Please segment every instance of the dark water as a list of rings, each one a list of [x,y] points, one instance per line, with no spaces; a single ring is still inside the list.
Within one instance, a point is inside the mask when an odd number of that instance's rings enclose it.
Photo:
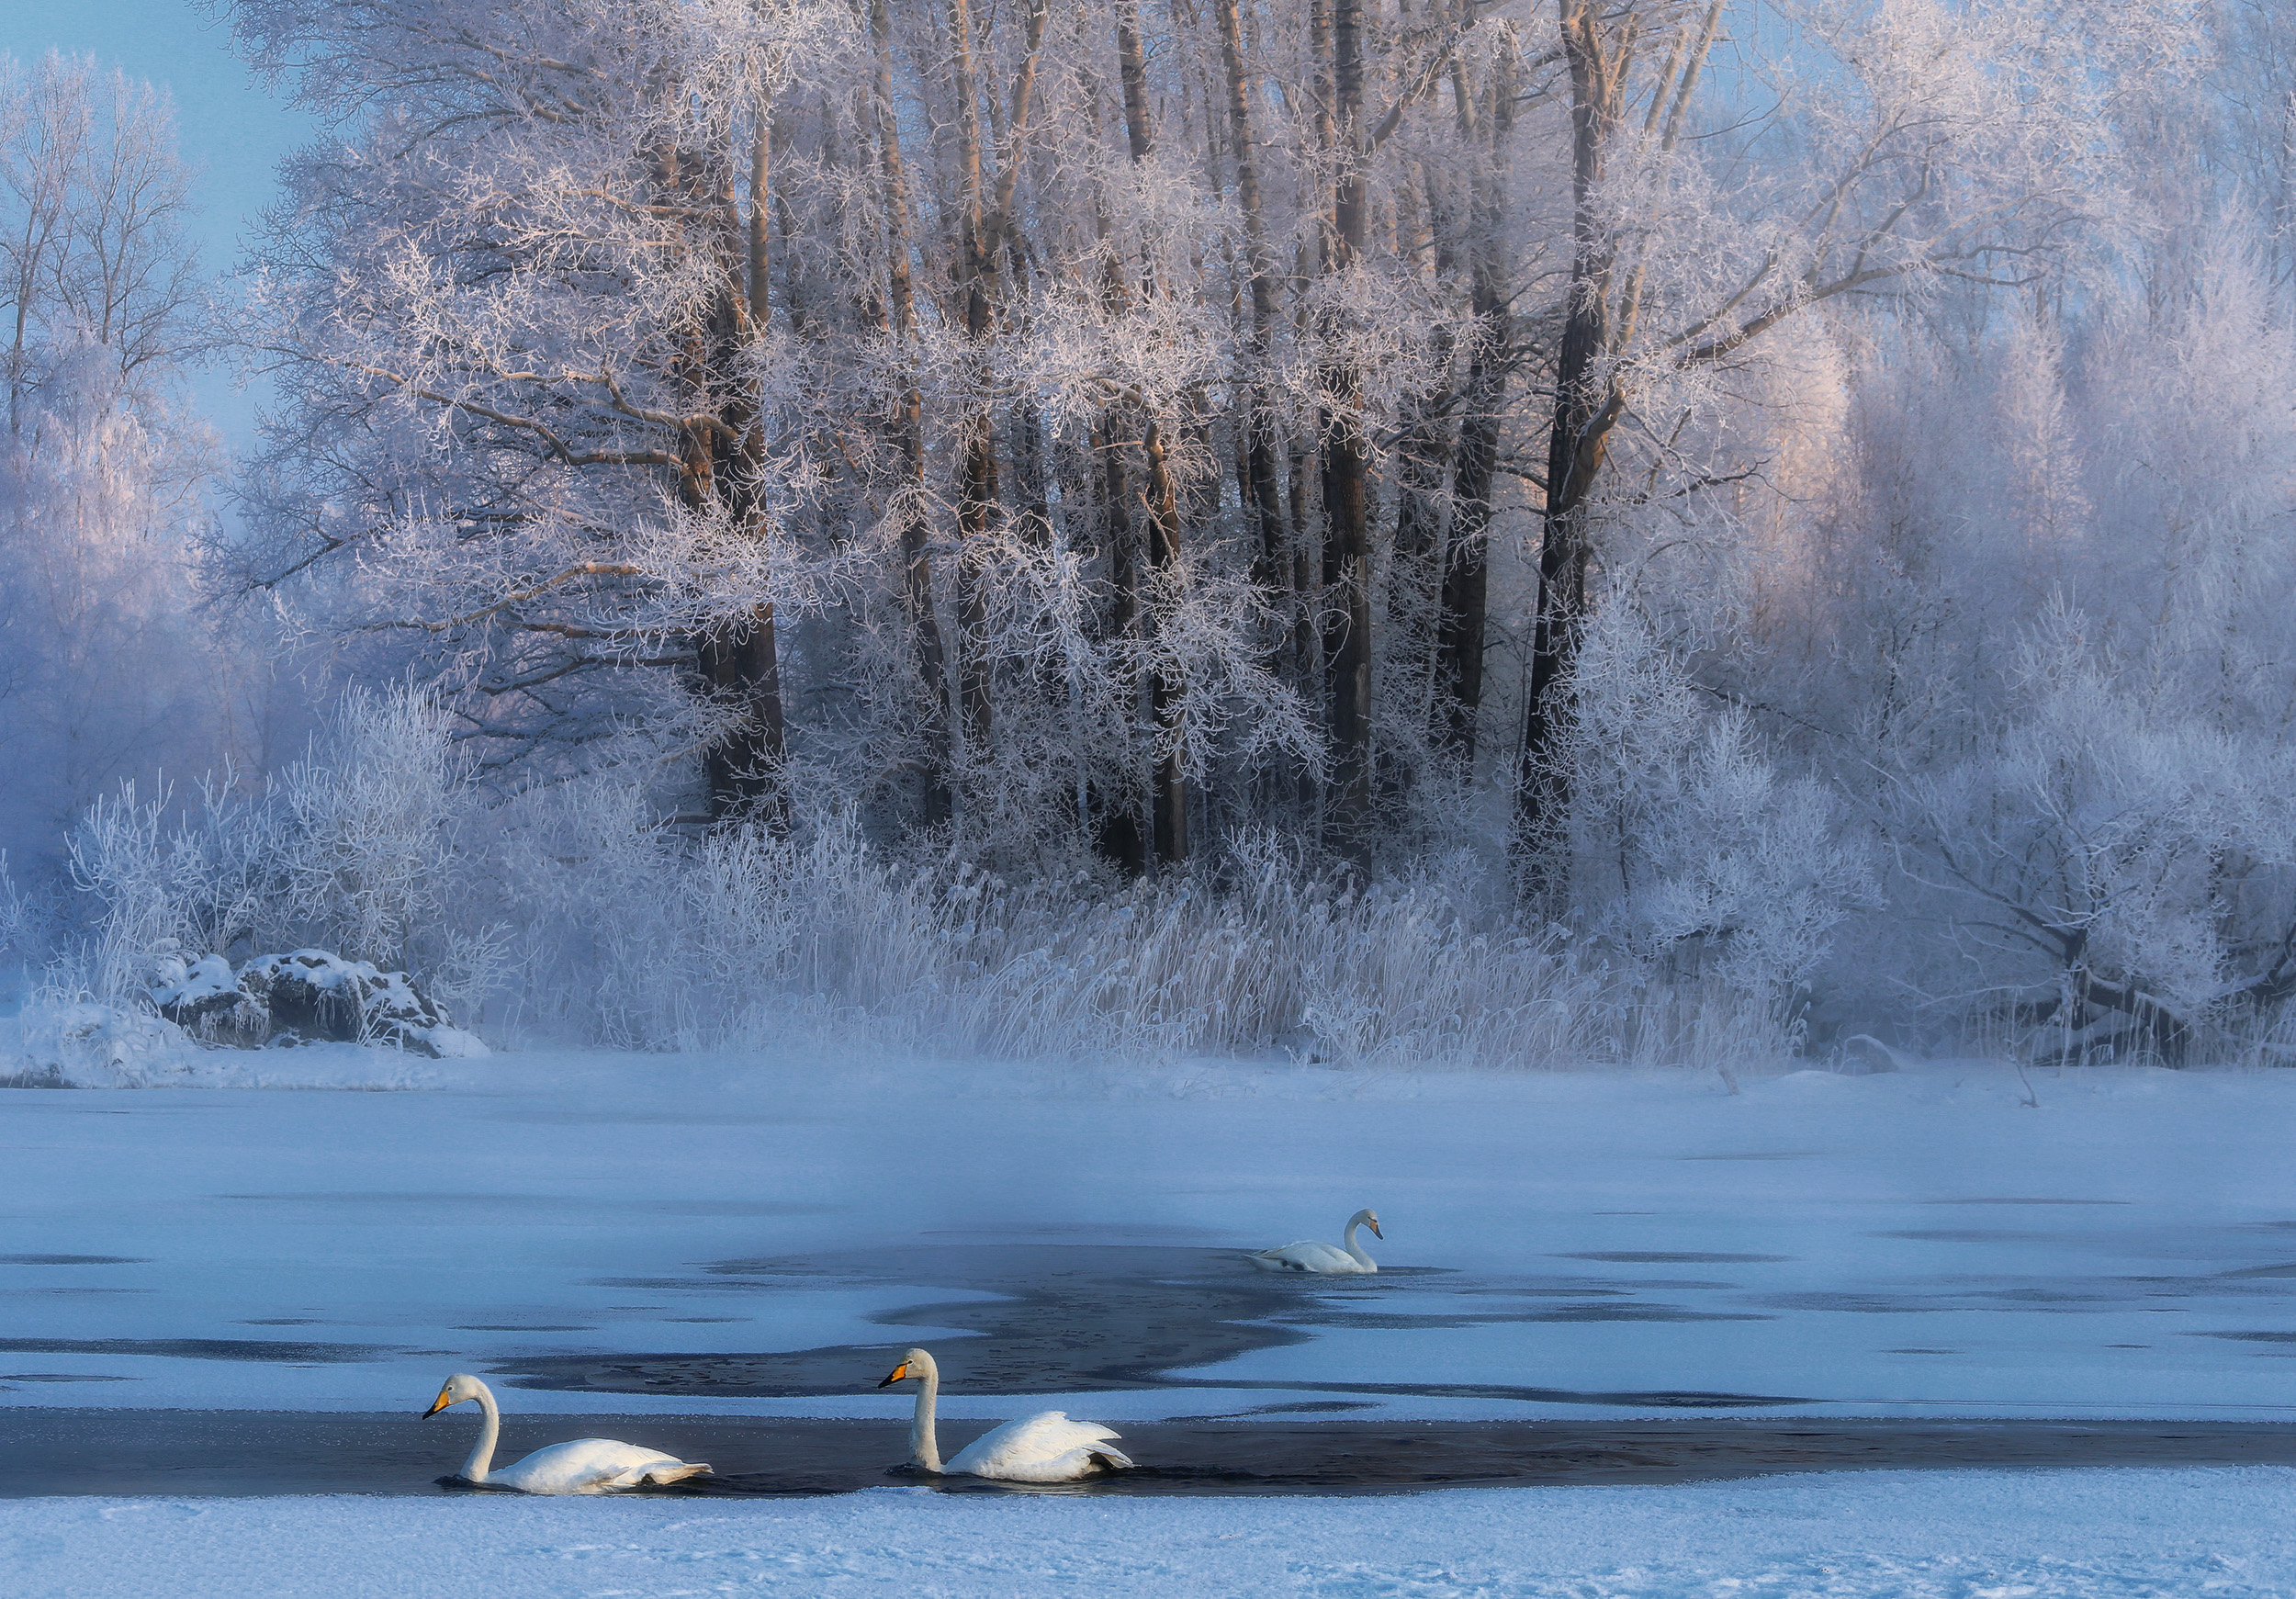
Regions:
[[[1804,1471],[1891,1468],[2028,1468],[2296,1464],[2296,1427],[2250,1423],[1778,1423],[1693,1419],[1629,1423],[1418,1423],[1240,1416],[1122,1424],[1124,1445],[1142,1469],[1051,1490],[958,1480],[937,1482],[904,1468],[906,1423],[624,1415],[505,1417],[501,1459],[573,1436],[613,1436],[714,1463],[720,1476],[664,1492],[721,1496],[840,1493],[872,1487],[932,1484],[948,1492],[1116,1494],[1395,1493],[1468,1486],[1657,1484]],[[438,1494],[437,1478],[459,1466],[474,1430],[467,1418],[426,1422],[413,1414],[21,1409],[0,1411],[0,1497],[94,1494],[240,1496],[321,1493]],[[950,1423],[948,1441],[970,1438],[974,1424]]]
[[[1556,1275],[1499,1283],[1432,1268],[1390,1267],[1367,1278],[1310,1278],[1255,1270],[1238,1251],[1163,1246],[1019,1244],[891,1248],[838,1255],[722,1261],[685,1277],[602,1279],[603,1287],[704,1294],[743,1303],[767,1317],[775,1298],[841,1284],[892,1284],[917,1289],[916,1301],[870,1318],[884,1327],[953,1329],[977,1335],[964,1344],[964,1391],[1010,1395],[1177,1388],[1312,1391],[1386,1396],[1482,1397],[1615,1406],[1716,1408],[1801,1403],[1799,1396],[1649,1391],[1603,1392],[1498,1384],[1252,1382],[1205,1379],[1190,1371],[1261,1349],[1311,1342],[1321,1327],[1407,1331],[1519,1323],[1756,1321],[1774,1319],[1765,1312],[1693,1309],[1670,1301],[1669,1290],[1729,1289],[1730,1284]],[[884,1373],[899,1339],[775,1353],[708,1355],[667,1351],[511,1357],[491,1368],[510,1387],[548,1391],[752,1398],[806,1397],[867,1391]],[[1395,1313],[1381,1301],[1412,1289],[1443,1292],[1454,1304],[1438,1312]],[[933,1288],[998,1294],[995,1301],[935,1301]],[[1686,1256],[1654,1258],[1709,1261],[1755,1257]]]

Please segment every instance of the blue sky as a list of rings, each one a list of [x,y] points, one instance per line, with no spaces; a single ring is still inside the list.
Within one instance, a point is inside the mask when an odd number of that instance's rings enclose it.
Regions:
[[[0,51],[28,61],[52,49],[96,58],[167,88],[174,100],[183,151],[200,171],[195,192],[201,213],[195,224],[206,265],[211,273],[228,269],[237,258],[247,222],[273,199],[276,167],[281,157],[313,135],[313,123],[261,85],[231,51],[228,23],[191,0],[10,0],[0,4]],[[234,376],[219,371],[204,374],[195,386],[196,399],[235,445],[246,441],[259,391],[242,392]]]

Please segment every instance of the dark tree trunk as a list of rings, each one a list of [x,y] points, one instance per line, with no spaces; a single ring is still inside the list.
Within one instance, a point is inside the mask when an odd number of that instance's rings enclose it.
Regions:
[[[686,207],[688,226],[703,235],[716,265],[717,296],[686,347],[687,379],[711,413],[706,423],[686,428],[679,488],[681,503],[695,511],[724,510],[757,541],[771,536],[762,490],[764,444],[760,400],[751,382],[738,375],[741,352],[769,312],[766,208],[770,203],[771,122],[766,106],[757,109],[749,162],[750,212],[744,229],[730,161],[671,155],[665,165]],[[773,609],[764,602],[714,625],[697,640],[697,666],[705,694],[727,724],[704,754],[711,816],[719,823],[748,818],[784,819],[780,781],[785,732]]]
[[[1324,582],[1338,592],[1325,628],[1324,654],[1329,679],[1327,720],[1333,772],[1325,816],[1327,838],[1335,850],[1359,861],[1368,856],[1371,843],[1371,661],[1367,460],[1360,414],[1359,375],[1343,363],[1328,368],[1324,383],[1333,401],[1320,420],[1323,459]],[[1363,81],[1360,0],[1332,0],[1331,17],[1333,75],[1341,167],[1335,192],[1330,270],[1343,272],[1359,257],[1367,239],[1367,199],[1361,135]]]
[[[1387,609],[1390,661],[1403,656],[1413,681],[1433,687],[1424,675],[1435,672],[1435,639],[1441,626],[1446,557],[1446,489],[1452,471],[1458,433],[1451,419],[1456,399],[1438,390],[1414,397],[1412,420],[1393,451],[1396,510]],[[1381,801],[1391,816],[1401,817],[1416,771],[1402,751],[1394,751],[1379,763]],[[1453,353],[1446,346],[1439,351],[1440,369],[1448,370]]]
[[[996,522],[1001,498],[992,398],[983,387],[974,393],[976,414],[965,420],[956,510],[960,546],[958,568],[958,700],[968,762],[978,765],[986,756],[992,737],[993,689],[987,658],[987,605],[985,545]],[[994,288],[999,263],[986,208],[970,0],[950,0],[950,57],[963,202],[956,243],[957,290],[969,343],[979,361],[994,323]]]
[[[1107,560],[1110,599],[1103,619],[1102,639],[1131,643],[1140,625],[1138,546],[1131,521],[1125,441],[1128,429],[1121,405],[1110,404],[1102,411],[1099,424],[1090,435],[1099,546]],[[1142,817],[1142,794],[1129,783],[1120,793],[1109,794],[1097,788],[1086,796],[1097,849],[1131,876],[1144,873],[1151,861],[1151,835]],[[1097,183],[1093,188],[1096,242],[1100,259],[1099,294],[1105,311],[1119,317],[1131,302],[1104,195]],[[1091,134],[1096,152],[1102,148],[1101,104],[1097,84],[1089,84]]]
[[[912,382],[899,399],[895,422],[903,475],[895,501],[904,575],[904,600],[924,697],[924,766],[919,819],[926,828],[943,824],[951,816],[950,715],[945,654],[935,607],[926,516],[926,467],[922,393]],[[893,333],[915,358],[916,319],[908,229],[910,202],[893,96],[891,34],[887,0],[871,0],[871,21],[876,53],[876,115],[888,225],[888,293]]]
[[[1505,377],[1480,347],[1470,362],[1467,388],[1469,413],[1462,419],[1453,490],[1455,512],[1445,560],[1435,643],[1435,736],[1439,748],[1470,775],[1474,766],[1483,681],[1488,587],[1488,534],[1499,441],[1498,410],[1504,400]],[[1491,336],[1479,327],[1479,343]]]
[[[1109,636],[1118,639],[1129,638],[1138,625],[1138,552],[1129,505],[1126,471],[1122,453],[1113,436],[1104,432],[1093,435],[1101,467],[1099,501],[1103,543],[1109,559],[1111,600],[1108,619]],[[1139,814],[1134,794],[1100,797],[1096,808],[1096,838],[1103,853],[1134,876],[1145,871],[1150,861],[1150,838]]]
[[[1157,670],[1151,679],[1151,700],[1158,747],[1152,793],[1153,832],[1157,860],[1164,864],[1178,864],[1187,859],[1190,845],[1188,803],[1179,719],[1182,687],[1167,671]],[[1153,570],[1167,571],[1177,564],[1180,518],[1159,423],[1151,418],[1143,430],[1143,448],[1147,458],[1150,501],[1150,564]]]
[[[1625,403],[1623,392],[1601,381],[1598,363],[1610,345],[1613,245],[1593,207],[1607,150],[1622,115],[1626,39],[1608,38],[1596,0],[1563,0],[1561,36],[1571,89],[1574,253],[1557,367],[1555,411],[1551,428],[1517,818],[1526,839],[1536,839],[1559,825],[1569,805],[1570,787],[1560,753],[1570,717],[1566,688],[1583,632],[1590,554],[1587,502]]]
[[[1251,369],[1238,469],[1239,495],[1252,516],[1257,539],[1254,582],[1277,606],[1276,634],[1270,651],[1270,665],[1278,680],[1304,688],[1305,659],[1296,657],[1286,614],[1293,603],[1292,539],[1286,520],[1279,473],[1280,439],[1265,378],[1277,311],[1277,266],[1266,233],[1256,148],[1237,0],[1217,0],[1214,9],[1221,34],[1231,139],[1234,149],[1237,200],[1244,218],[1249,281],[1247,357]]]
[[[1184,773],[1187,762],[1178,719],[1184,686],[1160,669],[1152,674],[1150,694],[1156,750],[1151,790],[1152,831],[1156,859],[1166,865],[1186,861],[1189,850],[1188,794]],[[1149,563],[1152,570],[1167,572],[1177,564],[1182,533],[1180,514],[1160,419],[1151,411],[1143,416],[1142,432],[1150,525]],[[1136,0],[1116,0],[1114,15],[1129,150],[1134,163],[1145,163],[1153,153],[1154,133],[1147,103],[1144,56],[1138,26]],[[1151,273],[1144,275],[1143,292],[1152,298],[1159,289]]]
[[[699,653],[702,674],[714,702],[737,717],[734,730],[710,747],[707,757],[712,816],[719,821],[757,816],[779,819],[779,769],[784,750],[784,726],[772,608],[760,604],[743,621],[721,624],[703,639]]]
[[[1441,749],[1471,776],[1475,761],[1483,681],[1488,594],[1488,540],[1500,440],[1501,413],[1505,403],[1512,328],[1503,285],[1501,174],[1512,122],[1514,84],[1503,63],[1493,67],[1488,114],[1481,117],[1464,66],[1453,70],[1461,140],[1471,146],[1479,130],[1488,135],[1491,169],[1471,179],[1468,245],[1471,265],[1474,324],[1453,486],[1454,515],[1444,570],[1435,647],[1435,738]]]

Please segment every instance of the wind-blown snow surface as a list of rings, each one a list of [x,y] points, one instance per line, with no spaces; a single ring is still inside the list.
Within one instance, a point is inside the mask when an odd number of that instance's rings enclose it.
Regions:
[[[302,1499],[20,1501],[0,1504],[0,1573],[15,1599],[235,1599],[325,1595],[329,1599],[653,1599],[709,1594],[927,1595],[943,1599],[1031,1599],[1035,1595],[1313,1596],[1317,1599],[2030,1599],[2033,1596],[2284,1595],[2296,1589],[2296,1470],[1860,1474],[1681,1487],[1474,1491],[1399,1499],[1114,1501],[1021,1497],[950,1499],[925,1490],[877,1490],[839,1499],[750,1502]]]

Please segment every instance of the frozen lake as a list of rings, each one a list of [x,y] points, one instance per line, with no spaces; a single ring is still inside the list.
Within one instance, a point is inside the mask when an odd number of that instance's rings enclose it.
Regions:
[[[1359,1076],[1326,1069],[1201,1064],[1153,1072],[994,1073],[838,1060],[748,1061],[557,1052],[441,1066],[433,1087],[403,1092],[17,1090],[0,1094],[6,1250],[0,1267],[0,1404],[147,1410],[420,1411],[450,1368],[489,1374],[512,1412],[878,1419],[895,1438],[908,1400],[872,1386],[908,1343],[940,1352],[953,1426],[1051,1404],[1120,1425],[1147,1419],[2125,1418],[2278,1421],[2296,1416],[2296,1074],[2067,1073],[2024,1086],[1997,1067],[1962,1064],[1866,1078],[1805,1073],[1730,1092],[1703,1075]],[[1301,1279],[1252,1271],[1241,1250],[1336,1232],[1357,1204],[1376,1205],[1389,1232],[1377,1278]],[[431,1424],[443,1471],[470,1430],[452,1415]]]
[[[1080,1571],[1142,1592],[1683,1598],[1696,1593],[2282,1593],[2296,1572],[2296,1201],[2289,1175],[2296,1074],[2069,1073],[2023,1083],[1984,1065],[1723,1085],[1692,1075],[1380,1076],[1232,1064],[1042,1074],[807,1059],[774,1063],[557,1053],[453,1065],[413,1091],[1,1091],[0,1573],[33,1599],[235,1599],[253,1592],[457,1595],[910,1591],[922,1570],[945,1594],[1070,1592]],[[872,1386],[910,1342],[936,1347],[947,1379],[943,1436],[1047,1405],[1115,1423],[1146,1471],[1081,1491],[932,1490],[899,1473],[909,1398]],[[476,1418],[419,1416],[450,1369],[485,1372],[506,1401],[505,1452],[600,1432],[713,1460],[728,1477],[703,1492],[562,1503],[442,1492]],[[1336,1230],[1363,1203],[1388,1224],[1376,1278],[1307,1279],[1253,1272],[1240,1251]]]

